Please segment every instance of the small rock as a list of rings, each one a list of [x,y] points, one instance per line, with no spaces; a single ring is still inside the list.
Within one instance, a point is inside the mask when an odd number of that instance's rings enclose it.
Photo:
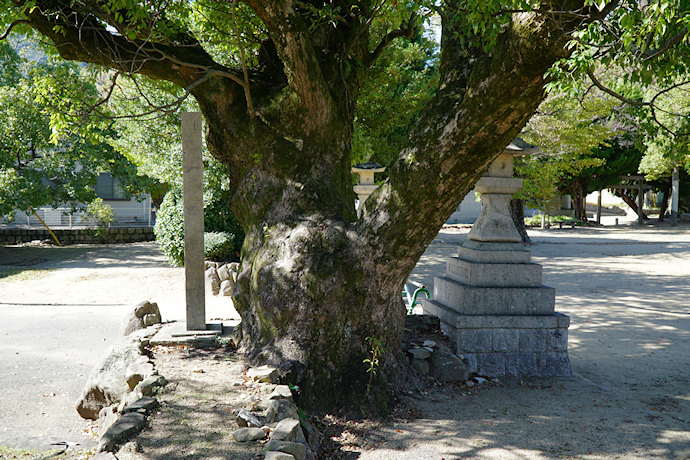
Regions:
[[[233,432],[232,435],[235,440],[239,442],[248,442],[263,439],[266,437],[266,433],[262,428],[252,427],[248,427],[244,428],[241,428]]]
[[[145,416],[137,412],[130,412],[122,416],[101,438],[96,452],[101,452],[105,451],[112,452],[116,452],[118,446],[129,440],[138,434],[145,427]]]
[[[158,315],[154,314],[147,314],[142,318],[143,320],[144,327],[148,327],[153,325],[161,323],[162,318]]]
[[[321,434],[317,428],[307,419],[300,419],[301,426],[307,442],[307,444],[312,452],[318,452],[320,447],[321,441]]]
[[[236,421],[240,427],[246,427],[251,426],[260,428],[263,424],[249,411],[245,409],[241,409],[236,417]]]
[[[434,348],[437,344],[435,341],[431,340],[425,340],[422,346],[425,347]]]
[[[307,447],[303,444],[292,442],[271,440],[265,445],[264,449],[267,451],[273,451],[286,453],[291,455],[297,460],[305,460],[307,453]]]
[[[481,385],[481,384],[485,384],[487,381],[487,379],[480,377],[475,377],[476,382]]]
[[[229,264],[228,265],[228,269],[232,271],[237,272],[239,269],[239,263],[237,262],[233,262]]]
[[[296,406],[291,401],[283,399],[279,399],[275,400],[269,400],[266,412],[266,419],[267,423],[279,422],[285,419],[299,419],[299,417]]]
[[[115,405],[111,405],[100,410],[99,414],[98,423],[98,430],[99,436],[103,436],[120,418],[120,414],[117,410],[117,408]]]
[[[413,369],[419,373],[424,375],[428,375],[430,370],[429,364],[427,360],[413,359],[412,361],[412,365]]]
[[[299,420],[295,419],[284,419],[278,423],[270,437],[271,440],[295,442],[303,441],[307,442],[301,429]]]
[[[220,294],[223,296],[231,296],[234,290],[235,286],[235,282],[230,280],[226,280],[221,282],[220,289]]]
[[[260,387],[259,388],[262,394],[270,394],[274,391],[277,386],[276,384],[268,383],[260,383]]]
[[[221,281],[215,268],[213,267],[206,270],[206,277],[209,279],[211,287],[211,291],[213,295],[217,295],[220,291]]]
[[[147,357],[141,357],[144,359],[138,359],[136,362],[129,365],[126,370],[125,376],[125,380],[130,389],[133,390],[137,385],[140,382],[146,378],[154,374],[154,367]]]
[[[221,266],[217,269],[217,273],[221,281],[225,281],[230,279],[230,275],[227,264]]]
[[[285,399],[293,402],[293,396],[291,390],[288,385],[277,385],[269,397],[270,400],[279,399]]]
[[[407,350],[408,353],[415,359],[419,360],[423,360],[428,359],[431,355],[430,351],[423,348],[412,348]]]
[[[475,386],[475,382],[473,381],[469,380],[464,383],[469,387],[473,387]]]
[[[142,410],[147,414],[159,407],[159,403],[156,399],[149,396],[145,396],[140,398],[133,403],[129,405],[124,408],[123,413],[136,412]]]
[[[272,451],[266,452],[264,459],[265,460],[295,460],[295,457],[293,455],[281,452]]]
[[[151,396],[156,388],[163,387],[167,384],[167,380],[162,376],[153,375],[148,377],[142,381],[136,386],[135,390],[139,390],[143,396]]]
[[[247,376],[255,380],[256,381],[270,383],[279,383],[279,371],[275,368],[266,365],[258,367],[249,369],[247,372]]]
[[[430,373],[435,379],[441,382],[459,382],[469,380],[469,371],[467,366],[458,356],[442,350],[437,350],[432,356],[430,362],[431,366]]]

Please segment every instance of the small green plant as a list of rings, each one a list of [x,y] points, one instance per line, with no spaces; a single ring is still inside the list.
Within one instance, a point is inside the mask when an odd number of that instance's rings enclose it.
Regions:
[[[206,232],[204,235],[204,254],[206,259],[221,261],[225,260],[231,257],[235,248],[234,235],[226,232]]]
[[[95,234],[97,237],[105,239],[108,233],[108,229],[114,220],[114,214],[111,206],[104,203],[102,198],[97,198],[88,204],[86,211],[86,216],[95,220]]]
[[[366,337],[367,342],[370,344],[370,357],[363,360],[364,363],[368,365],[367,371],[370,376],[366,391],[367,394],[369,394],[370,388],[373,381],[373,377],[377,372],[379,365],[379,359],[382,354],[386,352],[386,350],[382,345],[382,338],[370,337]]]

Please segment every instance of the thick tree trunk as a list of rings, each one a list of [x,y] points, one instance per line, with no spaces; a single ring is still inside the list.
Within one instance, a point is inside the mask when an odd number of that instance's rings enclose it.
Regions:
[[[572,186],[573,198],[574,217],[585,222],[587,221],[586,208],[585,198],[581,181],[575,181]]]
[[[628,194],[627,191],[623,191],[623,192],[620,196],[627,205],[639,216],[640,216],[640,211],[639,211],[636,199]],[[643,220],[648,220],[647,214],[646,216],[643,211],[642,216],[641,216]]]
[[[532,242],[527,232],[524,222],[524,216],[525,200],[519,199],[512,199],[510,202],[510,208],[511,216],[521,236],[523,243],[527,244],[531,244]]]
[[[606,13],[577,0],[544,2],[538,11],[512,14],[490,53],[484,49],[481,37],[466,37],[471,29],[460,12],[462,1],[444,1],[439,89],[412,129],[400,157],[389,170],[389,179],[363,203],[359,219],[354,212],[350,147],[358,89],[377,55],[392,39],[409,34],[414,22],[390,33],[370,53],[368,28],[377,9],[353,8],[347,19],[334,24],[314,21],[313,12],[296,2],[279,0],[245,0],[269,36],[262,51],[268,56],[249,79],[215,61],[190,34],[160,43],[149,43],[149,37],[132,39],[106,30],[97,6],[66,2],[55,10],[50,2],[39,2],[44,8],[27,8],[30,26],[53,40],[61,55],[173,82],[193,93],[207,122],[207,145],[214,156],[231,167],[230,190],[233,194],[231,207],[247,232],[233,301],[242,318],[240,346],[255,363],[278,365],[285,373],[284,381],[301,386],[299,398],[303,407],[321,409],[348,406],[365,393],[368,377],[364,361],[369,355],[368,337],[378,340],[385,347],[371,393],[356,405],[384,410],[389,384],[400,384],[410,374],[399,347],[405,313],[400,297],[404,281],[459,201],[520,131],[544,97],[545,72],[555,61],[568,55],[564,47],[572,30]],[[247,101],[251,90],[253,104],[250,112]]]

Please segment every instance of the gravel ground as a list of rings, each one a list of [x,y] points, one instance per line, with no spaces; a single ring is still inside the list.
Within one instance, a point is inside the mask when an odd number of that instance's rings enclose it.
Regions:
[[[531,231],[533,259],[544,266],[544,284],[557,288],[556,310],[571,316],[569,349],[575,380],[492,382],[480,385],[431,385],[426,391],[411,395],[390,421],[348,421],[331,416],[320,419],[326,435],[327,458],[378,459],[432,459],[479,458],[690,459],[690,337],[690,227],[685,223],[673,228],[665,225]],[[46,449],[56,440],[88,442],[88,426],[78,419],[72,406],[98,356],[115,339],[120,318],[127,307],[146,298],[159,303],[164,318],[178,319],[184,314],[183,272],[166,264],[155,245],[148,243],[113,247],[33,248],[0,247],[0,276],[23,271],[0,279],[0,366],[11,371],[0,374],[0,445]],[[242,377],[243,366],[231,354],[200,357],[179,349],[158,357],[160,365],[177,381],[160,396],[165,406],[141,437],[142,452],[130,455],[137,458],[252,458],[252,449],[234,453],[227,440],[235,422],[228,415],[249,390]],[[466,237],[467,228],[445,228],[427,250],[411,277],[430,286],[434,274],[444,273],[445,260]],[[209,318],[235,316],[227,299],[210,299]],[[195,437],[184,439],[188,430],[179,430],[193,419]],[[1,449],[0,458],[15,458]]]

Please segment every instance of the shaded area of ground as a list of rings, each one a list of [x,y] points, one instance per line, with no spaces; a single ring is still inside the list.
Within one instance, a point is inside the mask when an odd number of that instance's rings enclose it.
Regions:
[[[690,228],[663,226],[531,231],[533,259],[544,265],[544,283],[557,289],[556,309],[571,316],[569,351],[576,379],[568,381],[504,381],[482,385],[432,385],[428,390],[406,396],[403,406],[389,422],[349,421],[333,416],[322,418],[329,448],[325,457],[370,460],[485,458],[690,459],[690,311],[688,278],[690,274]],[[175,383],[160,396],[165,405],[139,440],[144,451],[133,455],[138,458],[251,458],[251,450],[231,443],[229,435],[236,426],[230,413],[249,391],[241,377],[242,366],[229,354],[199,361],[180,349],[158,360]],[[109,297],[136,298],[151,289],[151,300],[161,299],[165,317],[165,303],[175,304],[175,292],[156,292],[146,274],[146,261],[126,282],[115,253],[128,261],[127,246],[105,257],[93,252],[82,254],[81,262],[110,259],[116,268],[99,267],[96,278],[77,283],[72,276],[83,276],[82,268],[63,267],[55,272],[73,278],[42,278],[70,282],[70,294],[89,298],[89,285],[104,276],[121,284]],[[466,238],[467,228],[443,230],[424,254],[411,278],[430,285],[434,275],[443,273],[446,257],[455,254],[457,244]],[[0,292],[14,296],[1,302],[10,303],[28,291],[20,286],[39,289],[39,280],[0,281]],[[47,300],[66,304],[57,292],[37,292],[28,296],[27,305]],[[49,317],[32,317],[37,329],[49,330]],[[56,366],[71,367],[72,360],[59,358],[60,345],[56,345]],[[172,274],[170,285],[158,284],[174,291],[177,274]],[[8,304],[0,304],[3,317],[10,311]],[[1,357],[12,348],[4,341]],[[0,324],[0,334],[13,333]],[[13,384],[8,376],[0,388]],[[19,359],[15,365],[32,367]],[[148,283],[147,288],[137,288],[139,282]],[[4,424],[6,412],[0,411]]]

